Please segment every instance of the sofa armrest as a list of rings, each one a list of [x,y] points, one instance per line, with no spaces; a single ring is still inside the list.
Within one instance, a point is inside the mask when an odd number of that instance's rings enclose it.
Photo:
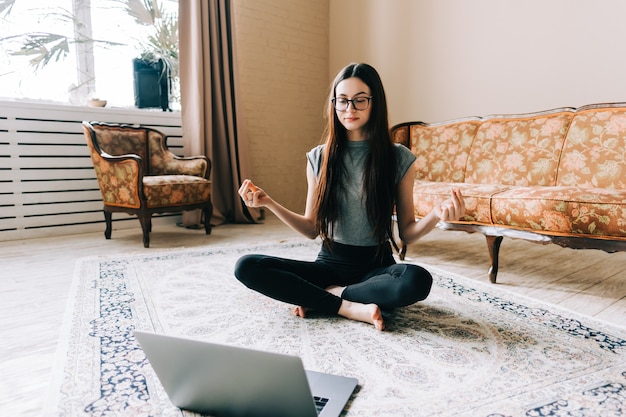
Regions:
[[[410,140],[409,131],[411,123],[401,123],[403,124],[398,124],[392,127],[390,131],[391,138],[394,143],[401,144],[410,149]]]

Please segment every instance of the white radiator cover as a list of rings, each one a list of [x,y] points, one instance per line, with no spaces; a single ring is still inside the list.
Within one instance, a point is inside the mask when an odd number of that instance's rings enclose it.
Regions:
[[[97,108],[16,101],[0,101],[0,241],[56,236],[89,232],[104,231],[103,203],[82,129],[82,120],[141,125],[155,128],[169,136],[168,145],[175,154],[183,155],[181,112],[164,112],[160,110],[148,110],[113,108]],[[114,229],[141,227],[136,217],[121,213],[113,213]],[[178,221],[179,215],[156,215],[154,223]]]

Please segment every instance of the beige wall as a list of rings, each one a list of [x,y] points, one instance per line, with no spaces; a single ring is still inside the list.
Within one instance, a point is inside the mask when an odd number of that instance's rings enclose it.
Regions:
[[[287,207],[297,211],[303,211],[306,190],[304,153],[319,142],[324,125],[322,110],[330,80],[339,68],[352,61],[365,61],[375,66],[382,75],[388,97],[391,123],[414,120],[431,122],[473,115],[530,112],[564,106],[579,106],[591,103],[626,100],[626,0],[249,0],[234,0],[239,66],[243,96],[243,120],[250,144],[253,179]]]
[[[565,106],[579,106],[597,102],[626,101],[626,0],[330,0],[330,74],[350,61],[366,61],[378,69],[385,85],[389,103],[391,123],[414,120],[431,122],[473,115],[530,112]]]
[[[319,143],[324,126],[322,109],[327,95],[328,81],[328,0],[235,0],[235,21],[243,110],[240,116],[243,120],[250,146],[253,181],[265,190],[280,203],[293,210],[303,213],[306,194],[306,151]]]

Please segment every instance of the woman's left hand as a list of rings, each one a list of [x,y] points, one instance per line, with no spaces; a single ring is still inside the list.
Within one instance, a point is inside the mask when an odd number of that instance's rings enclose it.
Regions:
[[[442,221],[446,222],[451,221],[456,221],[460,219],[465,213],[465,205],[463,197],[461,191],[458,189],[452,189],[450,198],[437,205],[433,210],[435,215]]]

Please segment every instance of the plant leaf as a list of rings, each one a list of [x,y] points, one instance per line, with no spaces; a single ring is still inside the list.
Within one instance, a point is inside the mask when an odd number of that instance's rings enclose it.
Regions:
[[[69,53],[69,42],[66,36],[50,33],[31,33],[22,36],[26,39],[19,50],[10,53],[11,55],[18,56],[34,56],[29,61],[31,65],[38,69],[45,67],[53,59],[57,62],[61,59],[66,57]]]
[[[0,0],[0,15],[4,15],[4,17],[8,16],[11,12],[16,0]]]

